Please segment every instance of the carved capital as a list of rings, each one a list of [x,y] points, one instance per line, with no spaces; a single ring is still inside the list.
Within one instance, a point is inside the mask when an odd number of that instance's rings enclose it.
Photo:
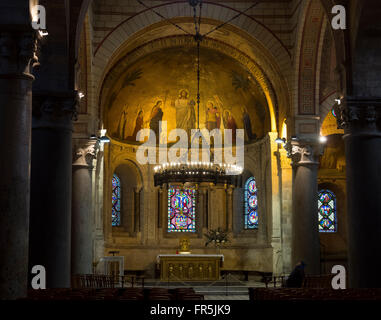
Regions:
[[[60,93],[38,94],[40,93],[33,94],[33,107],[32,111],[33,119],[33,127],[61,127],[63,128],[72,129],[72,121],[77,121],[77,114],[78,96],[76,91],[72,91],[64,94]]]
[[[14,32],[0,32],[0,75],[24,75],[31,76],[32,68],[39,64],[37,55],[38,47],[38,36],[37,31],[33,30],[32,31]]]
[[[338,128],[346,130],[346,133],[357,133],[366,132],[370,133],[375,132],[381,132],[381,98],[368,99],[351,97],[347,99],[346,103],[336,107],[336,109]]]
[[[82,146],[78,148],[77,149],[74,156],[74,160],[73,165],[82,166],[86,166],[92,168],[93,166],[93,160],[96,159],[97,153],[99,149],[99,143],[98,141],[90,140]]]
[[[323,153],[324,149],[321,145],[317,144],[312,144],[307,142],[291,141],[286,143],[284,147],[287,152],[287,157],[291,159],[291,165],[304,165],[313,164],[317,166],[319,157]]]

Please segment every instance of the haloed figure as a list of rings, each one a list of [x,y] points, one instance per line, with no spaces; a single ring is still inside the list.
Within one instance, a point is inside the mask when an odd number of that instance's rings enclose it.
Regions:
[[[127,113],[126,109],[128,108],[125,108],[122,112],[119,121],[117,131],[117,135],[121,140],[125,140],[127,137]]]
[[[225,109],[223,119],[225,129],[229,129],[232,130],[232,143],[235,143],[236,139],[236,131],[237,127],[236,122],[231,112]]]
[[[241,109],[242,115],[243,125],[244,123],[245,136],[246,136],[248,141],[254,140],[256,137],[255,133],[254,135],[252,129],[251,120],[249,115],[245,107],[242,107]]]
[[[150,117],[150,129],[153,130],[156,136],[156,140],[157,144],[159,142],[160,134],[160,121],[162,121],[163,113],[162,108],[161,110],[162,102],[161,100],[158,100],[155,105],[152,109]]]
[[[127,138],[129,139],[127,140],[136,141],[136,137],[138,132],[143,128],[143,110],[140,110],[137,116],[135,123],[135,128],[131,137]]]
[[[212,101],[208,101],[207,106],[206,126],[206,128],[210,131],[214,129],[219,129],[220,127],[221,117],[219,112],[217,108],[213,103]]]

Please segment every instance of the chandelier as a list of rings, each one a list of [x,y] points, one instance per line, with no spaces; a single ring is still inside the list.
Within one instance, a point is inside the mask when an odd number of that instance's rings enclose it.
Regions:
[[[154,186],[160,186],[172,183],[185,183],[189,182],[198,184],[203,182],[210,183],[237,186],[241,184],[241,176],[243,168],[239,166],[230,164],[206,162],[171,162],[158,165],[154,167]],[[258,4],[258,0],[245,10],[237,14],[227,21],[221,24],[204,34],[201,33],[202,0],[188,0],[189,4],[193,8],[195,30],[194,39],[197,44],[197,130],[200,131],[199,122],[200,100],[200,44],[203,38],[207,36],[246,12]],[[186,34],[191,34],[177,24],[166,18],[154,9],[147,6],[140,0],[136,0],[142,5],[161,18]],[[199,12],[197,18],[197,7]]]
[[[154,186],[160,186],[171,183],[184,183],[189,182],[198,184],[204,182],[218,184],[226,184],[236,186],[241,185],[241,176],[243,168],[239,166],[228,164],[217,164],[209,162],[193,162],[179,163],[172,162],[170,163],[165,163],[154,167]]]

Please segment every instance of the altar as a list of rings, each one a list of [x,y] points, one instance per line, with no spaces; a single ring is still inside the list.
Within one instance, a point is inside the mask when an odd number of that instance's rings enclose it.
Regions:
[[[157,256],[157,263],[160,269],[160,279],[163,281],[215,281],[220,279],[220,269],[223,263],[224,257],[222,254],[161,254]]]

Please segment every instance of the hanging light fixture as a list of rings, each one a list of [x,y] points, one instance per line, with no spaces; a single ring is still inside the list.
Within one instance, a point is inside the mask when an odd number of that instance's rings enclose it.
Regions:
[[[243,171],[242,167],[235,165],[223,163],[205,162],[186,162],[171,162],[158,165],[154,168],[154,186],[161,186],[165,184],[178,183],[184,184],[188,182],[198,184],[204,182],[218,184],[227,184],[237,186],[241,184],[241,175]],[[227,21],[217,26],[203,35],[201,33],[202,0],[188,0],[189,4],[193,8],[193,13],[195,30],[194,39],[197,45],[197,122],[197,126],[196,130],[200,132],[200,135],[195,135],[193,139],[203,137],[200,131],[200,121],[199,123],[200,105],[200,44],[205,37],[238,17],[258,4],[258,1],[253,4],[245,10],[237,14]],[[190,34],[179,25],[166,18],[161,14],[145,5],[141,0],[136,0],[142,5],[157,15],[161,18],[187,34]],[[197,17],[197,7],[200,14]]]

